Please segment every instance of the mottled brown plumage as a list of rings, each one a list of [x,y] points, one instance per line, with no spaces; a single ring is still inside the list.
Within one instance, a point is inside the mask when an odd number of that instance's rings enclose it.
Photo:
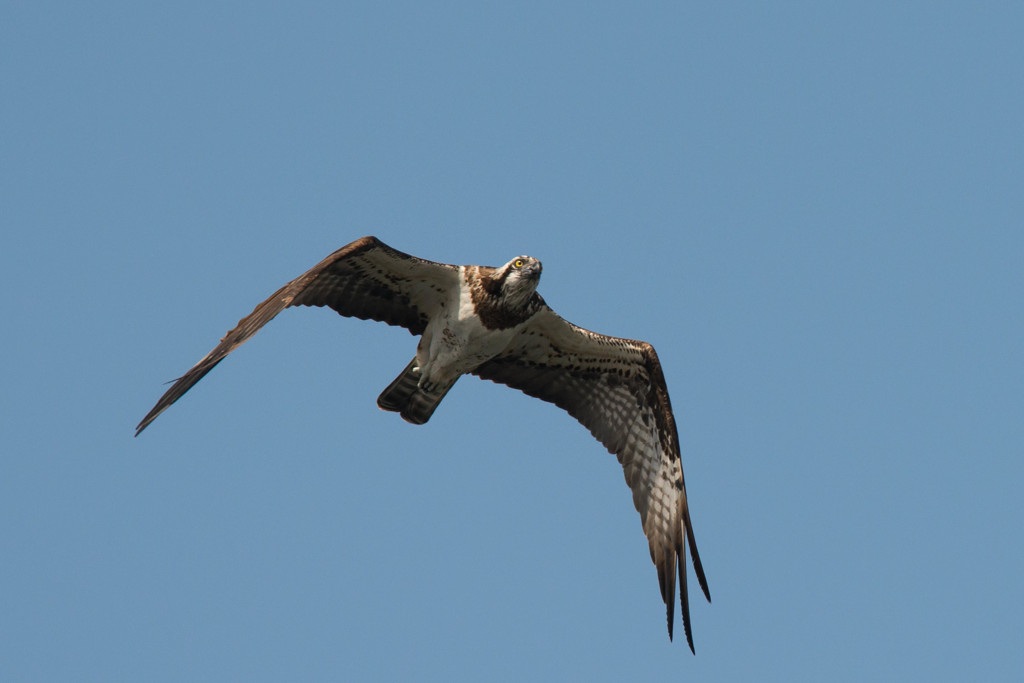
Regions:
[[[567,322],[552,311],[535,290],[541,273],[540,261],[523,255],[500,267],[456,266],[419,259],[391,248],[372,237],[365,237],[339,249],[302,275],[285,285],[239,322],[210,353],[173,384],[136,428],[137,435],[229,354],[285,308],[292,306],[326,306],[345,316],[382,321],[421,336],[415,357],[381,395],[377,404],[416,424],[425,423],[460,376],[471,374],[506,385],[561,407],[586,427],[621,463],[657,569],[671,639],[677,577],[686,639],[693,651],[685,566],[687,547],[701,588],[710,602],[710,594],[694,539],[680,457],[678,436],[661,364],[650,343],[598,334]]]

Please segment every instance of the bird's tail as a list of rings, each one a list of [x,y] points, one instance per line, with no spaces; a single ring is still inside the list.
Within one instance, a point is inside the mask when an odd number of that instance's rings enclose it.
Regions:
[[[420,372],[416,366],[417,362],[415,357],[398,376],[378,397],[377,404],[383,410],[398,412],[404,420],[413,424],[424,424],[429,420],[438,405],[454,384],[455,380],[444,386],[432,387],[434,391],[427,391],[419,386]]]

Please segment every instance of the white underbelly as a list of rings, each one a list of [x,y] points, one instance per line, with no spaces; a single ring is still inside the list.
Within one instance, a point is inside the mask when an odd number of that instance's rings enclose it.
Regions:
[[[473,370],[502,351],[509,344],[515,330],[488,330],[475,318],[440,317],[431,322],[424,334],[417,352],[417,357],[423,381],[433,384],[445,384]]]
[[[463,286],[456,301],[450,301],[444,312],[431,320],[421,339],[417,352],[417,359],[421,372],[421,383],[446,384],[473,370],[505,349],[515,333],[516,329],[494,330],[485,328],[477,316],[467,287]]]

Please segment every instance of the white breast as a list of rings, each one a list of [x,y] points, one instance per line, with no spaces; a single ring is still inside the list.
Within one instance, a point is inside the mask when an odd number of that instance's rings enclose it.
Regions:
[[[463,266],[460,272],[458,291],[452,293],[441,312],[431,320],[422,337],[417,350],[417,360],[422,374],[421,383],[446,384],[471,371],[506,348],[518,329],[490,330],[484,327],[476,314]]]

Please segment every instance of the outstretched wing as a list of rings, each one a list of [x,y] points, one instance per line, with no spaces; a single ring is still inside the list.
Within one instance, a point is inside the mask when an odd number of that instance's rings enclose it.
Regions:
[[[673,633],[674,603],[677,571],[680,588],[680,599],[687,642],[693,651],[686,579],[685,556],[688,544],[699,584],[710,602],[709,590],[693,536],[680,457],[677,431],[661,366],[653,347],[645,342],[600,335],[571,324],[545,306],[526,325],[505,351],[473,371],[480,377],[502,383],[563,408],[587,428],[622,464],[659,576],[661,592],[666,605],[669,636]]]
[[[228,355],[284,309],[291,306],[326,306],[345,316],[374,320],[405,328],[414,334],[422,334],[429,320],[441,307],[446,291],[458,285],[459,266],[437,263],[414,257],[389,247],[374,237],[364,237],[337,250],[308,271],[284,286],[259,305],[226,334],[215,348],[172,385],[136,428],[136,436]]]

